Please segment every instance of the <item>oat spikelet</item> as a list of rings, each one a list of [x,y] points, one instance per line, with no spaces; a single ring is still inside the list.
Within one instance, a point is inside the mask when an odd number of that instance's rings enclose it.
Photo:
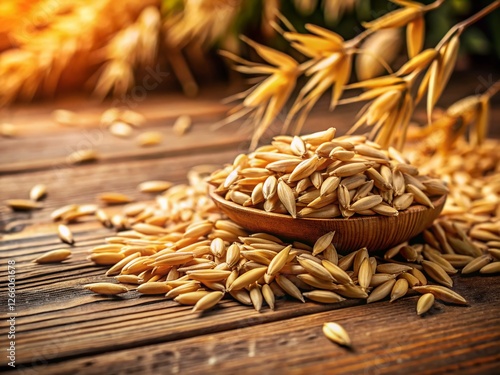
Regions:
[[[427,109],[428,123],[431,124],[431,117],[433,109],[449,79],[453,70],[458,55],[459,45],[459,35],[457,34],[452,37],[439,51],[438,59],[432,63],[428,73],[429,75],[427,93]]]
[[[175,9],[167,9],[173,14],[168,14],[164,26],[166,30],[166,43],[172,47],[181,48],[189,42],[193,42],[197,45],[210,46],[220,39],[224,40],[229,37],[230,32],[228,32],[241,8],[241,1],[207,0],[196,1],[190,0],[186,0],[181,3],[181,10],[178,12],[174,12]]]
[[[392,73],[390,66],[400,54],[403,41],[401,35],[400,30],[396,29],[383,29],[375,32],[367,37],[362,43],[355,61],[356,76],[359,81],[367,80],[379,76],[386,71]]]
[[[416,56],[421,50],[423,45],[425,33],[425,21],[423,15],[417,17],[408,24],[406,32],[407,32],[407,39],[408,55],[410,59]]]
[[[236,107],[233,113],[228,116],[222,123],[229,123],[253,111],[253,120],[257,127],[252,137],[251,148],[255,148],[259,140],[275,119],[286,103],[294,88],[297,77],[299,73],[298,64],[293,58],[281,52],[259,44],[252,41],[247,38],[242,39],[256,50],[259,56],[271,65],[254,64],[247,62],[228,52],[221,53],[235,61],[243,64],[235,67],[235,69],[246,73],[255,74],[269,74],[268,78],[252,88],[251,92],[247,94],[242,104]]]
[[[373,21],[369,22],[363,22],[362,24],[365,28],[373,30],[388,28],[396,28],[401,27],[406,25],[417,18],[421,15],[421,7],[413,6],[405,7],[388,13],[383,16],[378,18]]]
[[[329,108],[333,109],[337,104],[351,73],[352,52],[345,49],[343,40],[338,34],[314,25],[307,24],[305,28],[313,34],[301,34],[294,32],[290,32],[283,34],[295,49],[312,59],[305,72],[305,76],[312,76],[307,83],[300,91],[287,117],[286,124],[287,128],[295,115],[302,111],[301,116],[298,121],[296,132],[299,132],[304,122],[307,115],[322,95],[327,90],[332,86],[332,94]]]
[[[152,63],[156,59],[160,22],[160,13],[158,8],[154,6],[150,6],[143,9],[136,21],[118,31],[104,47],[104,52],[106,60],[99,73],[98,79],[93,94],[102,99],[112,92],[114,96],[124,95],[135,83],[133,69],[140,66],[145,66]]]

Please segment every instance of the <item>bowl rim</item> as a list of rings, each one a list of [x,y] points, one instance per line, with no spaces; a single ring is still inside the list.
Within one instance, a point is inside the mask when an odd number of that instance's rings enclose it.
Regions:
[[[423,205],[415,205],[399,212],[398,216],[385,216],[381,215],[363,216],[355,216],[348,218],[339,217],[337,218],[306,218],[300,217],[294,218],[290,215],[264,211],[263,210],[251,207],[245,207],[231,201],[226,200],[225,198],[217,193],[214,186],[209,185],[209,195],[215,202],[241,212],[251,213],[257,215],[266,216],[278,219],[287,220],[317,222],[335,222],[358,221],[376,220],[382,218],[392,218],[396,219],[400,217],[400,215],[408,215],[422,213],[431,210],[435,210],[439,206],[445,203],[448,194],[446,194],[439,196],[431,201],[435,207],[433,208],[427,207]]]

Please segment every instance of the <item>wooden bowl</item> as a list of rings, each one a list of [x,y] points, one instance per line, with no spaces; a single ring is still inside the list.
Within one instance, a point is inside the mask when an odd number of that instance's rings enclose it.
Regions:
[[[288,215],[267,212],[256,208],[245,207],[224,199],[210,188],[208,192],[215,203],[229,218],[249,231],[270,233],[284,239],[296,240],[307,243],[312,244],[321,236],[330,231],[335,231],[333,242],[337,250],[342,253],[352,252],[364,246],[371,252],[389,248],[405,241],[415,236],[430,226],[439,215],[446,201],[446,194],[433,201],[435,208],[431,209],[425,206],[417,205],[399,213],[398,217],[376,216],[352,217],[347,219],[339,218],[329,219],[307,218],[294,218]]]

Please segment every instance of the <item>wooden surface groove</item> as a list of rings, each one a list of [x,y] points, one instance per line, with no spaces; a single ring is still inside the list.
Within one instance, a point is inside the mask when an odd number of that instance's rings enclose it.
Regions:
[[[110,103],[90,105],[72,97],[51,105],[47,103],[15,107],[9,111],[9,121],[19,126],[20,137],[0,140],[0,201],[10,198],[27,198],[31,187],[40,182],[49,187],[42,209],[31,212],[14,212],[0,205],[0,297],[6,296],[7,260],[16,260],[16,349],[16,371],[22,374],[211,374],[377,374],[491,374],[500,373],[500,276],[454,276],[454,289],[468,300],[468,306],[455,306],[439,302],[424,316],[418,317],[414,311],[418,297],[414,293],[392,303],[385,301],[369,304],[357,299],[329,305],[278,299],[275,312],[264,306],[261,313],[227,298],[216,309],[201,314],[191,313],[191,307],[180,305],[161,296],[141,296],[135,290],[114,298],[96,295],[82,287],[86,283],[115,280],[104,276],[107,267],[95,266],[86,260],[89,250],[115,233],[88,217],[69,225],[76,239],[74,247],[64,244],[57,238],[57,225],[49,217],[53,210],[69,203],[98,203],[95,196],[105,190],[128,194],[136,201],[153,200],[155,195],[140,193],[136,186],[143,181],[159,179],[185,184],[187,170],[199,164],[221,165],[231,162],[237,154],[247,152],[248,137],[238,124],[211,132],[211,125],[221,118],[226,108],[219,100],[228,94],[228,90],[217,89],[193,100],[170,94],[149,97],[136,107],[149,121],[133,134],[148,130],[161,131],[166,138],[161,146],[147,149],[138,148],[132,140],[116,139],[99,127],[98,118]],[[341,133],[352,121],[357,106],[340,107],[333,113],[327,112],[328,103],[325,99],[314,109],[305,131],[311,132],[333,126]],[[103,155],[99,162],[79,165],[68,165],[65,160],[70,151],[93,135],[100,141],[92,145]],[[353,341],[353,349],[349,350],[331,343],[321,332],[322,323],[336,321],[346,328]],[[51,110],[65,107],[85,116],[87,122],[79,129],[55,125],[51,118]],[[443,103],[451,103],[461,95],[474,92],[478,77],[473,75],[453,82],[443,98]],[[72,248],[72,257],[60,264],[37,265],[31,261],[43,253],[60,248]],[[182,113],[193,117],[194,128],[183,137],[173,136],[172,123]],[[491,118],[496,122],[500,117],[500,108],[493,102]],[[0,337],[6,337],[8,325],[4,319],[0,324]],[[281,129],[275,125],[265,136],[267,140]],[[2,358],[0,371],[12,371]],[[123,206],[106,208],[110,213],[119,212]],[[492,126],[491,134],[499,136],[499,128]],[[416,115],[425,121],[425,110]]]

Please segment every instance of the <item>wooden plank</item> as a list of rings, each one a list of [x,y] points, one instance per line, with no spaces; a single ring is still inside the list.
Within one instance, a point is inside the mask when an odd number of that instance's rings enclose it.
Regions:
[[[4,207],[0,212],[0,228],[7,226],[6,230],[17,231],[35,223],[40,227],[38,233],[48,232],[55,233],[57,227],[50,221],[50,214],[54,209],[70,203],[80,204],[87,203],[98,203],[95,196],[105,191],[116,191],[127,194],[136,200],[145,200],[152,199],[155,195],[142,193],[137,190],[138,183],[149,180],[166,180],[176,183],[186,183],[186,174],[189,169],[200,164],[211,164],[220,166],[232,160],[241,150],[234,148],[227,151],[223,149],[220,153],[215,151],[204,155],[198,154],[150,160],[144,160],[122,161],[114,163],[102,163],[82,165],[73,167],[66,167],[56,171],[50,170],[4,176],[0,176],[0,185],[1,199],[12,198],[27,198],[31,187],[38,183],[46,184],[48,189],[47,198],[43,201],[44,209],[28,212],[14,212]]]
[[[111,162],[151,158],[152,159],[190,154],[194,152],[205,153],[223,149],[238,148],[242,151],[248,151],[248,141],[250,137],[250,129],[241,127],[241,123],[231,124],[218,129],[211,128],[218,118],[193,123],[192,130],[182,136],[175,135],[172,128],[172,123],[156,120],[135,131],[135,135],[147,130],[159,131],[165,137],[162,144],[154,147],[142,148],[137,145],[134,138],[126,139],[120,139],[110,134],[107,130],[96,125],[95,128],[71,130],[64,129],[54,134],[47,133],[40,136],[29,135],[29,136],[0,140],[3,156],[3,162],[0,166],[0,175],[48,169],[58,169],[71,166],[71,159],[67,158],[73,152],[92,149],[97,151],[100,155],[99,162]],[[331,116],[323,112],[311,116],[311,122],[306,131],[317,131],[330,126],[333,120],[339,132],[346,130],[354,114],[352,110],[338,112]],[[269,141],[271,136],[280,133],[281,125],[272,127],[265,135],[263,139]]]
[[[53,374],[63,374],[75,372],[116,374],[127,373],[187,373],[198,374],[210,372],[221,374],[248,373],[312,373],[365,374],[411,373],[440,374],[452,371],[463,373],[488,374],[497,372],[500,368],[500,318],[496,312],[500,309],[499,276],[490,278],[461,278],[456,289],[470,301],[468,308],[438,303],[426,316],[419,317],[414,313],[417,297],[408,297],[394,303],[384,302],[329,311],[320,309],[300,310],[297,315],[288,309],[299,307],[294,303],[279,303],[276,313],[265,310],[260,314],[243,307],[239,308],[226,305],[197,319],[186,311],[178,312],[152,304],[148,306],[155,316],[146,316],[141,305],[122,310],[131,326],[130,333],[135,339],[134,348],[122,350],[124,337],[121,333],[122,329],[108,319],[97,316],[91,311],[86,329],[72,329],[74,323],[60,322],[66,326],[45,339],[46,346],[33,347],[32,342],[19,345],[20,351],[31,350],[31,357],[19,366],[22,370],[42,371]],[[353,350],[347,350],[329,342],[321,332],[322,323],[333,320],[343,325],[350,334],[353,342]],[[67,346],[84,346],[87,331],[92,327],[102,332],[94,334],[96,348],[93,353],[60,362],[68,352]],[[108,345],[106,354],[99,353],[101,341],[115,341]],[[157,342],[151,345],[144,341],[144,332],[149,338],[156,337]],[[215,329],[222,320],[226,323],[222,333]],[[279,322],[268,318],[281,313]],[[187,337],[184,330],[188,325],[192,329]],[[20,322],[20,329],[27,329],[24,324]],[[173,328],[175,332],[169,333],[167,327]],[[33,335],[29,330],[24,335]],[[116,305],[126,301],[115,301]]]
[[[164,142],[159,146],[148,148],[140,148],[133,139],[120,139],[111,135],[107,130],[102,128],[96,123],[91,127],[84,129],[61,129],[56,132],[48,131],[42,134],[31,134],[10,139],[0,139],[0,146],[2,150],[2,164],[0,164],[0,175],[51,169],[57,170],[71,165],[71,160],[67,157],[73,152],[81,150],[94,149],[100,153],[100,163],[142,159],[153,159],[193,153],[193,147],[202,152],[210,152],[223,149],[236,148],[243,150],[248,148],[249,128],[243,128],[241,123],[231,124],[217,130],[210,130],[211,125],[221,118],[219,113],[219,117],[205,118],[194,123],[192,131],[181,137],[177,136],[172,131],[172,122],[166,124],[164,120],[153,120],[141,129],[134,131],[136,135],[145,130],[155,130],[163,134]],[[318,131],[331,126],[336,127],[338,134],[343,134],[352,123],[360,106],[343,107],[331,113],[323,107],[326,101],[322,101],[317,110],[311,114],[303,133]],[[281,133],[281,126],[278,122],[263,136],[263,141],[269,141],[272,135]],[[500,108],[493,106],[491,115],[492,121],[500,116]],[[500,130],[496,127],[490,126],[490,136],[500,137]],[[425,123],[425,111],[421,108],[415,116]]]
[[[181,137],[174,135],[171,127],[149,128],[160,131],[164,137],[164,144],[154,147],[142,148],[137,145],[133,139],[118,139],[105,130],[96,129],[91,132],[80,132],[62,133],[47,137],[42,142],[35,137],[10,139],[4,147],[4,163],[0,168],[0,175],[48,169],[58,170],[72,166],[72,159],[68,156],[73,153],[88,150],[96,150],[99,154],[99,162],[113,162],[125,160],[133,160],[149,158],[161,158],[193,153],[193,147],[197,148],[200,153],[213,151],[222,148],[236,147],[245,141],[246,137],[242,134],[230,132],[226,129],[215,131],[207,137],[207,130],[203,125],[193,127],[191,132]]]
[[[189,115],[194,119],[214,118],[223,115],[229,107],[221,103],[222,99],[232,93],[229,87],[217,86],[207,90],[202,90],[197,98],[190,98],[175,92],[154,93],[143,99],[132,102],[116,102],[112,100],[101,101],[86,99],[76,95],[58,98],[52,101],[40,101],[32,103],[19,103],[3,110],[6,120],[16,125],[20,136],[41,135],[74,131],[75,127],[56,124],[51,113],[59,108],[75,112],[82,119],[77,128],[91,129],[99,127],[99,121],[103,112],[111,107],[126,108],[142,113],[148,121],[156,122],[161,119],[165,124],[171,122],[180,115]]]

